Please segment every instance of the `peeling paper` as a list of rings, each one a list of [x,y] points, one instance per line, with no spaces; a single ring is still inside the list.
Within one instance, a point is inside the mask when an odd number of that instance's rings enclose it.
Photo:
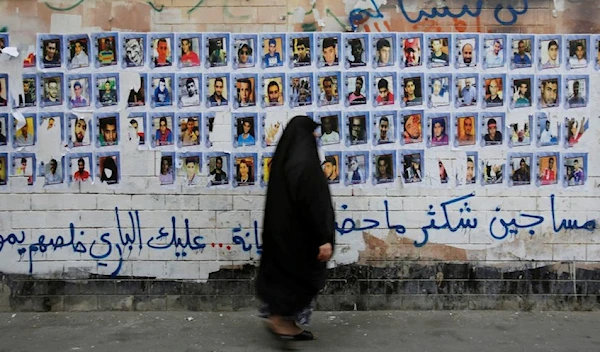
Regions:
[[[295,9],[292,16],[292,23],[296,24],[300,24],[303,23],[306,12],[305,8],[299,7]]]
[[[17,47],[8,47],[3,49],[2,53],[0,56],[0,73],[4,73],[8,74],[9,78],[10,95],[14,101],[19,101],[19,95],[23,95],[23,83],[22,79],[23,69],[23,61]],[[12,106],[11,100],[7,96],[8,104]]]
[[[25,126],[26,122],[24,115],[18,110],[13,110],[12,113],[13,117],[15,118],[17,122],[16,126],[16,130],[18,130]]]

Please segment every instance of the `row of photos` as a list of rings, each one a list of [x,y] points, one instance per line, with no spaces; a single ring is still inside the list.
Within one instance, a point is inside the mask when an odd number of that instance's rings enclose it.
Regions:
[[[439,160],[435,172],[439,170],[439,178],[425,175],[424,150],[378,150],[350,152],[327,151],[322,166],[324,174],[330,184],[366,184],[370,178],[372,184],[390,184],[400,177],[404,184],[431,184],[427,178],[436,179],[441,184],[452,184],[451,179],[454,175],[457,185],[475,184],[479,181],[481,185],[495,185],[507,182],[509,186],[531,185],[544,186],[561,184],[565,187],[585,185],[587,178],[587,153],[509,153],[506,162],[478,160],[478,152],[466,152],[465,165],[456,169],[464,169],[464,175],[449,172],[443,161]],[[183,184],[190,186],[198,185],[203,163],[208,170],[208,186],[228,185],[231,181],[234,187],[260,185],[265,187],[268,183],[272,153],[262,153],[260,159],[257,153],[212,153],[190,152],[183,153],[161,152],[159,181],[161,185],[174,185],[177,179],[176,170],[178,165],[182,167]],[[94,180],[94,169],[98,180],[110,185],[118,184],[120,180],[120,152],[70,153],[58,159],[52,159],[46,164],[41,162],[36,172],[36,153],[0,153],[0,186],[7,185],[8,161],[11,160],[10,170],[12,175],[27,177],[28,185],[34,185],[37,175],[44,177],[44,186],[59,185],[76,181],[84,182]]]
[[[366,183],[370,174],[374,183],[391,183],[401,173],[405,183],[423,182],[424,173],[424,150],[415,149],[387,150],[382,149],[397,143],[416,146],[424,141],[429,148],[452,145],[459,147],[479,145],[486,147],[508,145],[512,147],[531,146],[534,138],[538,147],[556,146],[561,138],[568,147],[574,145],[589,126],[589,120],[566,120],[563,128],[544,113],[538,113],[527,122],[506,125],[505,116],[497,114],[458,114],[450,115],[414,113],[396,115],[395,111],[372,116],[367,112],[345,113],[343,120],[338,113],[325,112],[311,116],[321,123],[317,142],[323,146],[334,146],[341,143],[340,126],[344,125],[344,138],[346,146],[380,145],[381,149],[369,151],[359,150],[343,152],[326,149],[323,170],[331,183],[340,183],[342,172],[346,173],[345,184]],[[202,155],[206,156],[204,163],[208,168],[209,185],[229,184],[229,169],[234,171],[233,186],[254,184],[258,174],[257,154],[249,151],[245,153],[203,152],[197,152],[203,142],[207,148],[212,144],[210,136],[214,125],[214,114],[177,115],[156,113],[129,115],[126,138],[140,145],[145,145],[149,139],[153,147],[178,145],[187,148],[181,153],[162,151],[160,184],[172,184],[175,180],[175,154],[185,159],[184,165],[189,184],[196,184],[201,168]],[[109,183],[119,183],[119,153],[117,149],[121,140],[118,114],[95,114],[94,121],[68,114],[45,113],[38,115],[25,115],[25,122],[20,130],[13,129],[13,144],[20,149],[35,146],[38,127],[43,131],[57,131],[58,137],[67,147],[85,149],[93,143],[98,147],[105,147],[106,152],[97,152],[96,164],[100,179]],[[584,185],[587,175],[587,153],[563,153],[562,165],[557,151],[536,152],[539,173],[533,177],[531,165],[533,153],[510,153],[508,166],[512,169],[508,184],[513,185],[531,184],[531,178],[539,180],[547,167],[553,176],[542,185],[558,184],[560,164],[566,186]],[[281,121],[275,131],[268,130],[274,125],[265,126],[265,115],[261,114],[262,122],[257,115],[234,114],[232,135],[235,146],[251,146],[257,143],[255,137],[260,131],[262,147],[276,146],[280,127],[287,121]],[[45,176],[46,184],[63,183],[63,174],[68,175],[68,182],[86,180],[92,173],[84,167],[90,164],[92,152],[68,154],[69,163],[64,164],[64,158],[40,163],[39,175]],[[503,183],[504,164],[490,164],[489,160],[481,160],[482,173],[476,170],[478,152],[466,151],[473,167],[467,165],[466,183],[474,183],[477,178],[484,184]],[[27,175],[32,185],[35,178],[35,153],[12,153],[12,176]],[[0,183],[6,185],[8,153],[2,153],[3,166],[0,170]],[[268,178],[268,165],[263,162],[273,153],[263,153],[261,185],[266,185]],[[440,159],[440,183],[447,183],[449,174]],[[397,174],[394,167],[397,152],[402,166]],[[70,172],[75,164],[80,168],[74,173]],[[149,131],[139,124],[153,126]],[[369,163],[374,167],[369,174]],[[518,157],[520,163],[513,163]]]
[[[130,89],[127,95],[127,107],[132,109],[155,108],[178,108],[184,110],[196,110],[203,107],[221,109],[225,107],[243,111],[253,107],[268,109],[286,106],[294,107],[360,107],[390,108],[399,106],[403,108],[424,108],[440,110],[461,109],[465,110],[509,107],[513,109],[530,108],[544,109],[561,107],[565,110],[588,107],[590,90],[590,75],[520,75],[465,73],[420,73],[370,72],[326,72],[243,74],[215,73],[211,74],[189,73],[141,73],[135,87],[120,87],[120,73],[79,74],[65,74],[61,72],[30,74],[23,74],[23,94],[12,102],[12,108],[64,108],[65,102],[68,109],[92,107],[105,110],[115,109],[120,103],[121,89]],[[9,109],[9,78],[7,74],[0,74],[0,111]]]
[[[458,69],[480,67],[484,69],[503,68],[517,69],[532,68],[539,70],[554,69],[563,67],[568,70],[592,67],[599,69],[598,57],[600,36],[584,34],[562,35],[447,33],[279,33],[269,34],[215,33],[132,33],[103,32],[90,34],[38,34],[35,54],[31,52],[24,62],[25,67],[36,67],[41,70],[65,68],[69,70],[118,67],[127,68],[144,67],[159,69],[172,67],[185,68],[201,67],[208,70],[226,67],[235,69],[288,67],[294,69],[308,66],[325,67],[342,66],[347,69],[376,68],[407,68],[423,66],[432,69],[452,66]],[[10,44],[8,34],[0,34],[0,49]]]

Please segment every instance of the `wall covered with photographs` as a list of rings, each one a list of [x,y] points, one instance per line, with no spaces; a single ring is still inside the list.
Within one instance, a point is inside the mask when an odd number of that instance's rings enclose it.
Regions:
[[[270,160],[288,120],[297,115],[307,115],[321,123],[317,142],[321,146],[323,172],[333,187],[413,187],[442,188],[509,187],[582,188],[589,186],[588,175],[593,158],[588,152],[599,144],[591,131],[594,92],[592,86],[598,70],[599,36],[593,35],[473,34],[463,33],[298,33],[252,34],[230,33],[142,33],[104,32],[87,34],[37,34],[37,52],[19,68],[0,75],[0,191],[9,192],[9,177],[26,177],[27,185],[60,188],[79,182],[98,182],[118,187],[127,176],[121,170],[136,154],[123,153],[123,147],[135,145],[138,153],[156,151],[160,154],[157,179],[162,187],[181,185],[193,187],[263,188],[268,185]],[[10,34],[0,33],[0,48],[10,46]]]

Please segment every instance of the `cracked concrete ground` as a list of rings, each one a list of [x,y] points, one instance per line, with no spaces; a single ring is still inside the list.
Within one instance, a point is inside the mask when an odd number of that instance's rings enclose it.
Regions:
[[[310,351],[417,351],[422,352],[515,351],[566,351],[571,352],[598,351],[600,340],[597,323],[600,319],[600,312],[520,312],[498,311],[371,311],[367,312],[315,312],[310,329],[318,336],[318,340],[296,344],[302,349]],[[275,351],[282,348],[265,329],[262,320],[252,311],[237,312],[84,312],[36,313],[0,313],[0,352],[15,351],[104,351],[151,352],[160,351]]]

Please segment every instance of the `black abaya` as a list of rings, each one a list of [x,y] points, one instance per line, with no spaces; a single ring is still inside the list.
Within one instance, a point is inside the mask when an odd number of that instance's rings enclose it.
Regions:
[[[334,248],[335,234],[335,217],[328,184],[320,166],[316,142],[313,132],[318,125],[307,116],[297,116],[290,121],[279,142],[272,162],[266,200],[262,238],[262,254],[257,281],[257,295],[268,307],[271,314],[281,316],[292,316],[308,306],[324,286],[327,276],[326,263],[318,260],[319,247],[329,242]]]

